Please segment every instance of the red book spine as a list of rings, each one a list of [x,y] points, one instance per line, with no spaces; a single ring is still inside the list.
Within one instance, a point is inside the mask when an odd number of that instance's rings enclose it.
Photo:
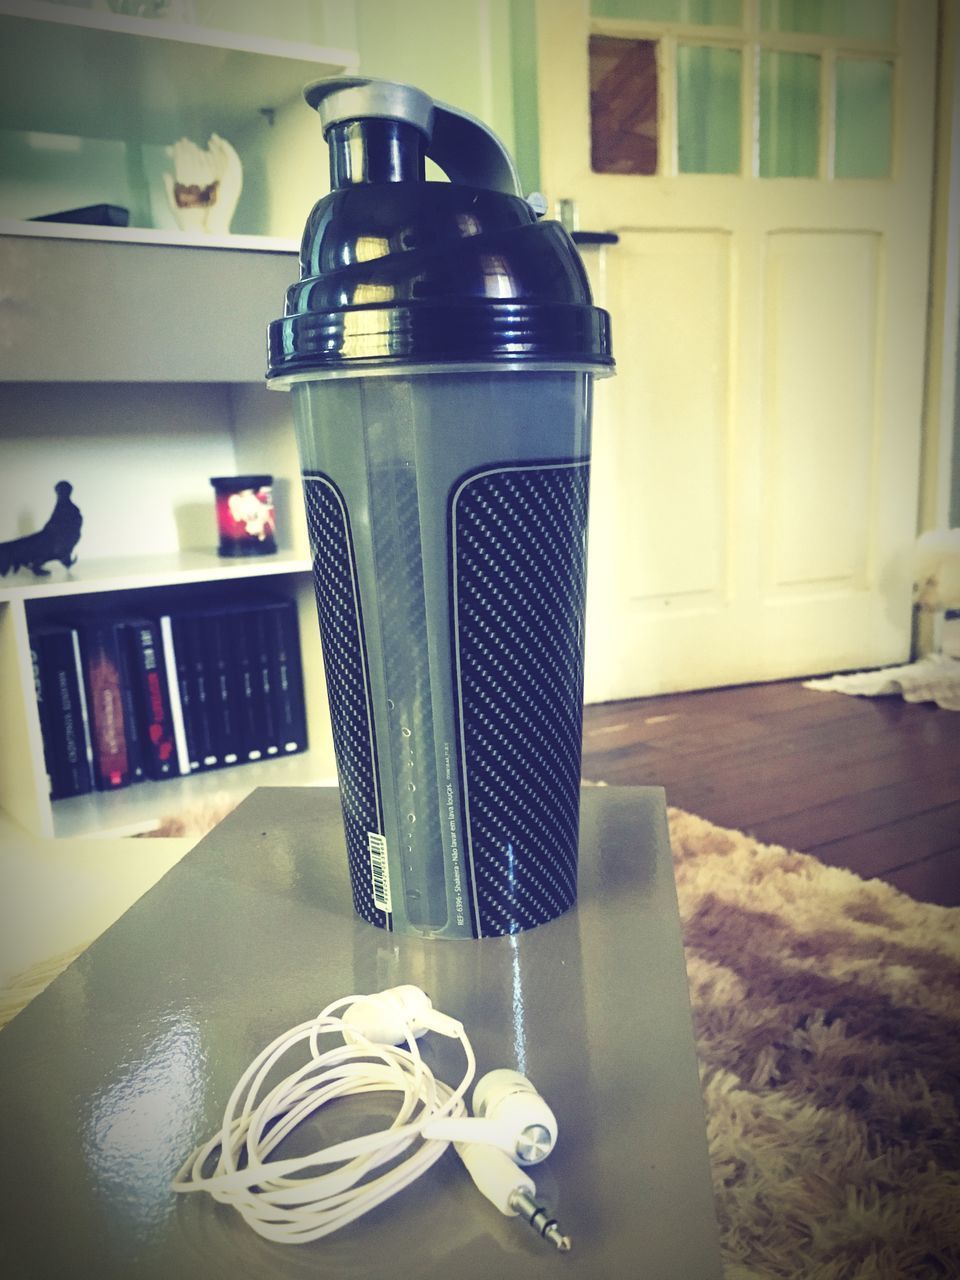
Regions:
[[[124,725],[124,702],[122,686],[122,671],[116,626],[109,622],[89,624],[83,628],[81,645],[83,650],[93,748],[94,778],[99,790],[112,790],[126,785],[131,781],[130,765]]]
[[[156,780],[178,775],[179,771],[170,702],[163,668],[159,630],[151,619],[138,619],[130,622],[127,629],[131,675],[134,684],[135,702],[139,710],[144,750],[144,762],[148,775]]]

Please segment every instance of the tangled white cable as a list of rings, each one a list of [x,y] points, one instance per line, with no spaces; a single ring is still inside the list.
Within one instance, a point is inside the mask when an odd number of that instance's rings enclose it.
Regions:
[[[188,1159],[172,1183],[175,1192],[205,1191],[218,1201],[233,1206],[259,1235],[274,1241],[300,1243],[317,1240],[350,1223],[413,1182],[443,1154],[450,1141],[423,1136],[426,1125],[466,1115],[465,1095],[477,1069],[473,1049],[461,1023],[433,1009],[426,995],[414,987],[401,987],[372,996],[348,996],[331,1003],[318,1015],[283,1034],[265,1048],[241,1076],[227,1104],[221,1129]],[[270,1160],[271,1153],[305,1119],[336,1098],[375,1092],[400,1093],[400,1106],[389,1128],[327,1146],[302,1157]],[[456,1089],[435,1078],[420,1054],[416,1038],[429,1029],[459,1040],[465,1055],[465,1071]],[[285,1055],[305,1042],[310,1060],[265,1091],[269,1074]],[[347,1042],[321,1053],[320,1037],[334,1032]],[[392,1167],[377,1176],[371,1176],[392,1161]]]

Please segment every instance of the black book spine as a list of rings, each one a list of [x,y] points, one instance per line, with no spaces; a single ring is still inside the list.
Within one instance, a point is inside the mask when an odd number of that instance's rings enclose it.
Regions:
[[[54,749],[51,700],[52,690],[48,680],[46,691],[41,667],[42,661],[41,638],[31,633],[29,638],[35,698],[40,726],[45,770],[48,781],[48,793],[50,798],[54,798],[55,786],[54,777],[57,766]]]
[[[261,720],[261,704],[260,689],[256,666],[254,637],[251,616],[248,611],[239,610],[231,614],[233,660],[236,673],[236,690],[239,712],[242,747],[242,759],[249,761],[261,760],[266,754],[266,743]]]
[[[294,601],[286,600],[272,605],[266,615],[270,641],[269,645],[273,667],[273,682],[274,700],[277,712],[277,732],[281,753],[290,754],[306,750],[308,743],[297,610]]]
[[[245,760],[241,723],[240,688],[234,661],[232,634],[235,617],[235,611],[218,610],[203,616],[203,630],[205,643],[210,717],[212,725],[215,749],[223,766],[232,766]]]
[[[192,630],[187,615],[178,614],[171,617],[178,687],[183,720],[189,771],[194,772],[199,771],[201,756],[201,739],[199,725],[198,704],[193,675],[193,662],[192,655],[193,643]]]
[[[94,789],[94,763],[92,729],[87,700],[83,663],[78,629],[69,627],[69,637],[73,658],[70,685],[72,691],[75,695],[79,717],[76,722],[80,756],[87,762],[80,765],[80,775],[81,795]]]
[[[139,724],[145,771],[150,778],[159,780],[179,774],[172,713],[164,666],[159,626],[151,618],[131,620],[124,631],[136,713]]]
[[[65,626],[43,629],[31,639],[38,658],[43,701],[42,724],[45,735],[45,752],[51,784],[51,800],[90,793],[93,787],[89,728],[86,714],[82,672],[79,664],[76,631]]]
[[[264,754],[268,757],[274,757],[280,754],[278,726],[278,709],[276,703],[274,669],[271,651],[271,631],[268,620],[269,605],[259,605],[249,613],[254,649],[255,678],[260,708],[259,712],[264,744]]]
[[[214,680],[208,657],[207,619],[204,614],[194,613],[184,619],[190,638],[189,653],[195,703],[195,723],[197,734],[197,751],[200,770],[218,767],[221,761],[215,729]]]
[[[174,632],[174,617],[170,614],[164,614],[158,618],[163,668],[170,706],[178,773],[182,776],[190,774],[190,763],[185,720],[181,697],[177,648]]]

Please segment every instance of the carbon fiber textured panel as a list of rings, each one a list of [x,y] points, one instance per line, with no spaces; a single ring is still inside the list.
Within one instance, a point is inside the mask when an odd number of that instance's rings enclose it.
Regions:
[[[455,489],[451,502],[455,648],[466,822],[481,935],[511,934],[554,918],[572,905],[576,895],[583,684],[582,646],[586,575],[586,529],[589,463],[579,462],[507,466],[468,477]]]
[[[376,768],[374,726],[361,611],[348,514],[342,495],[330,479],[318,473],[305,474],[303,480],[310,540],[314,551],[314,578],[319,621],[355,909],[362,918],[381,927],[390,928],[391,916],[374,902],[383,894],[378,841],[370,841],[371,833],[383,835],[382,809]]]

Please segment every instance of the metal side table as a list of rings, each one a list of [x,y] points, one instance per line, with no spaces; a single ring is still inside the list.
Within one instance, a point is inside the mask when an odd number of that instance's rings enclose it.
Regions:
[[[475,942],[430,942],[383,933],[353,915],[336,790],[275,788],[257,791],[194,849],[1,1033],[0,1253],[4,1274],[23,1280],[152,1277],[174,1280],[252,1277],[388,1277],[392,1280],[531,1280],[576,1276],[597,1280],[720,1280],[721,1273],[663,793],[658,788],[596,788],[583,791],[579,902],[566,916],[524,934]],[[463,1020],[477,1053],[479,1074],[495,1066],[517,1067],[529,1075],[557,1113],[561,1137],[551,1159],[532,1171],[540,1195],[574,1239],[572,1252],[561,1256],[520,1221],[502,1216],[474,1188],[452,1149],[412,1186],[353,1225],[312,1245],[277,1245],[262,1240],[231,1210],[204,1196],[174,1197],[168,1183],[186,1155],[217,1127],[233,1083],[264,1044],[338,997],[406,982],[422,985],[437,1007]],[[390,1098],[335,1103],[325,1141],[347,1136],[356,1120],[389,1119]],[[421,1043],[436,1074],[458,1080],[462,1061],[457,1044],[432,1035]]]

